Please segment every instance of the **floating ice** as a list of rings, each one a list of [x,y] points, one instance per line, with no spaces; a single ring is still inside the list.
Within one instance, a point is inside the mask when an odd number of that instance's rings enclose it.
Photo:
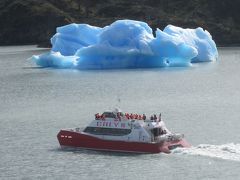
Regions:
[[[185,29],[169,25],[162,31],[158,29],[156,31],[156,37],[153,36],[152,29],[144,22],[129,20],[119,20],[103,28],[96,27],[84,24],[71,24],[57,28],[57,33],[51,38],[52,50],[48,53],[40,55],[35,55],[31,58],[38,65],[44,67],[69,68],[88,69],[101,69],[124,68],[148,68],[155,67],[178,66],[189,66],[192,62],[215,61],[218,56],[216,45],[209,33],[201,28],[193,29]]]
[[[32,56],[32,59],[34,59],[35,63],[40,66],[45,67],[65,68],[74,68],[76,66],[77,62],[77,57],[75,56],[63,56],[60,52],[56,52],[52,51],[51,52],[43,54],[39,56],[36,55]]]

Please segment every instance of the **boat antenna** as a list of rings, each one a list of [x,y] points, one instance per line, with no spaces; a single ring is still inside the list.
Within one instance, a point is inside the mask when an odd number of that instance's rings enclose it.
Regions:
[[[121,99],[118,97],[117,100],[117,107],[120,108]]]

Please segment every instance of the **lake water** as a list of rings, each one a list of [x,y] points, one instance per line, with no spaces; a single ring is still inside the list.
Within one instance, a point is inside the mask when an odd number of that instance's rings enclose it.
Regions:
[[[0,165],[0,179],[104,179],[127,179],[176,180],[180,179],[189,180],[197,179],[212,180],[235,180],[240,178],[240,65],[240,48],[219,48],[219,61],[213,63],[207,63],[195,64],[191,67],[185,68],[145,69],[88,71],[51,69],[37,68],[28,58],[34,54],[38,54],[48,51],[44,49],[38,49],[34,46],[13,46],[11,47],[0,47]],[[187,140],[194,146],[189,149],[178,149],[170,154],[144,154],[140,155],[123,153],[97,152],[85,150],[73,151],[60,150],[56,135],[61,128],[74,127],[85,127],[92,119],[94,114],[117,106],[121,107],[123,111],[149,114],[161,112],[164,120],[169,129],[175,132],[184,133]],[[120,104],[118,98],[122,99]]]

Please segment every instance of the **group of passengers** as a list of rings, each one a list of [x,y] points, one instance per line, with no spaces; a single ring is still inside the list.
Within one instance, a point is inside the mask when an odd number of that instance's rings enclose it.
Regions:
[[[132,114],[126,113],[125,112],[125,117],[128,119],[144,120],[146,120],[146,115],[145,114],[141,115],[138,114],[134,114],[130,113]],[[161,121],[161,114],[160,114],[158,119],[156,114],[155,114],[150,116],[150,120],[157,122],[157,121]],[[120,119],[122,117],[118,115],[117,117]]]
[[[95,113],[95,119],[98,120],[105,120],[105,115],[103,114],[100,115],[98,112],[96,115]]]
[[[157,121],[157,120],[161,121],[161,113],[159,116],[159,120],[156,115],[155,113],[154,115],[152,115],[150,116],[150,120]]]
[[[136,114],[130,113],[132,114],[126,113],[125,114],[126,119],[131,119],[142,120],[146,120],[146,115],[145,114],[141,115],[140,114]],[[119,119],[119,116],[118,117]]]
[[[120,120],[123,119],[134,120],[132,119],[139,120],[146,120],[146,118],[147,118],[145,114],[140,115],[142,114],[125,113],[125,114],[118,112],[116,115],[116,119]],[[95,113],[95,119],[98,120],[105,120],[106,116],[103,114],[100,115],[98,112],[96,115]],[[161,121],[161,114],[160,114],[158,119],[155,113],[154,115],[152,115],[150,116],[150,120],[155,121]]]

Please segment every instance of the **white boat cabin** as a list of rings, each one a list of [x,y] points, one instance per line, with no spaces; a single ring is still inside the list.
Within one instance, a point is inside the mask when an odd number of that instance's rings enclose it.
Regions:
[[[164,137],[172,133],[166,128],[164,123],[161,119],[161,113],[158,118],[155,114],[148,119],[145,114],[123,113],[120,109],[116,109],[113,111],[106,111],[100,115],[99,113],[95,115],[95,119],[83,130],[83,133],[96,137],[103,139],[110,140],[128,141],[143,142],[156,142],[160,137]]]

